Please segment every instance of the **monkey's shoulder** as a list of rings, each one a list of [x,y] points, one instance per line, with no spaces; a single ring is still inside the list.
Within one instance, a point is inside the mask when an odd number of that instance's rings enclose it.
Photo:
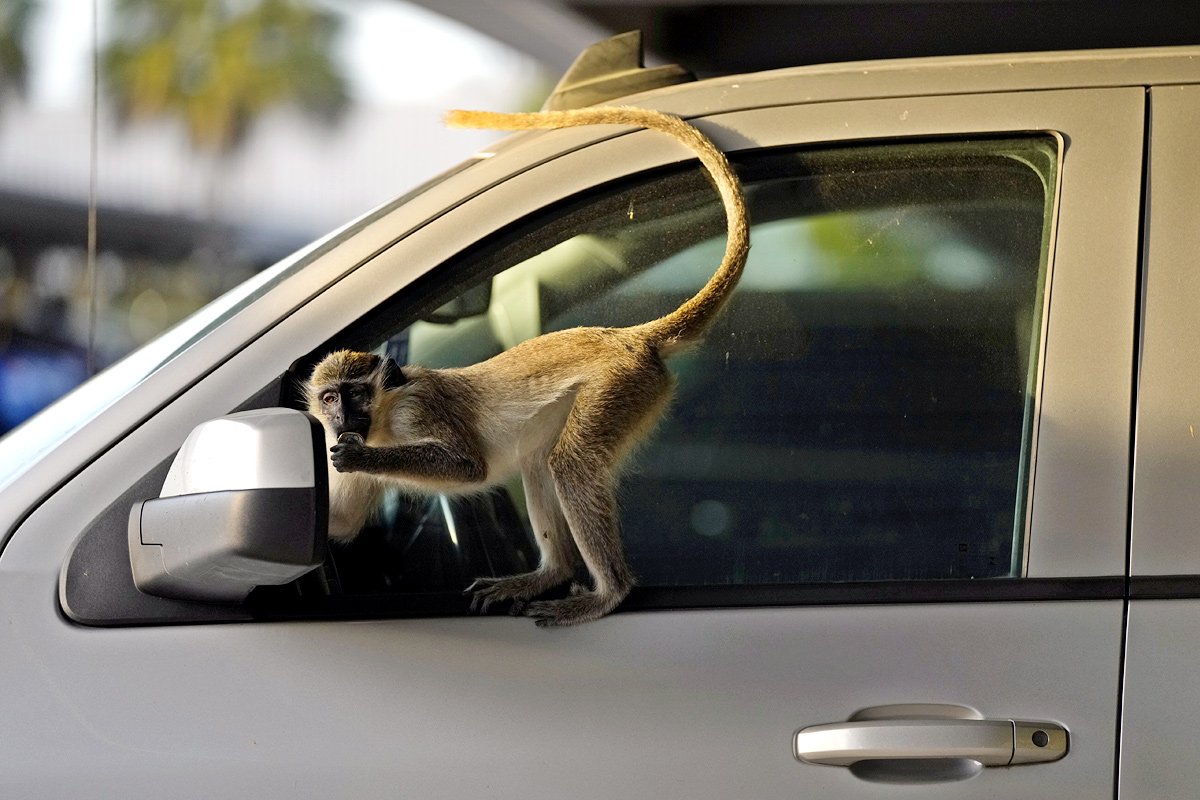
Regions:
[[[399,388],[388,391],[380,401],[382,413],[396,421],[403,421],[416,426],[426,426],[438,421],[453,423],[474,416],[483,400],[483,393],[475,380],[461,370],[442,370],[405,367],[409,380]]]

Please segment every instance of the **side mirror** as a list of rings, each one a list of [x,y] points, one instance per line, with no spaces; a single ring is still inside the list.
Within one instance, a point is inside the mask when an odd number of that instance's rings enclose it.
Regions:
[[[242,602],[255,586],[286,584],[322,564],[327,547],[328,487],[324,432],[317,420],[303,412],[279,407],[234,413],[199,425],[191,432],[170,467],[159,498],[134,503],[128,521],[129,552],[135,586],[143,593],[176,599],[228,603]]]

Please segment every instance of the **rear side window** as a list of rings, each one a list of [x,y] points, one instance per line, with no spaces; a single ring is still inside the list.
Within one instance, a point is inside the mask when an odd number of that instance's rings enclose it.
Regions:
[[[673,586],[1019,576],[1022,570],[1036,428],[1037,392],[1058,157],[1058,141],[1049,135],[1018,138],[915,142],[759,152],[736,159],[750,205],[752,251],[734,299],[702,345],[669,361],[678,381],[674,404],[661,425],[627,465],[619,487],[625,540],[641,585]],[[667,313],[699,289],[717,266],[724,246],[724,216],[715,192],[698,167],[680,167],[600,188],[497,236],[441,269],[481,276],[457,299],[426,319],[388,331],[375,343],[402,362],[437,367],[473,364],[540,333],[580,325],[634,325]],[[518,482],[480,499],[387,497],[379,522],[348,547],[334,548],[333,591],[365,594],[460,589],[476,576],[529,569],[537,563]]]

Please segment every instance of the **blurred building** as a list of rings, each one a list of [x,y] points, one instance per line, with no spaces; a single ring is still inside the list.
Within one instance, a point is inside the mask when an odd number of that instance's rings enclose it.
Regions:
[[[91,288],[87,271],[88,202],[92,176],[92,18],[80,0],[3,0],[0,4],[0,434],[86,378],[88,338],[94,338],[94,366],[103,368],[250,275],[316,238],[459,162],[495,136],[489,133],[444,130],[440,115],[451,106],[514,110],[539,103],[549,82],[536,62],[457,23],[397,0],[249,0],[205,3],[203,20],[171,20],[169,12],[181,4],[160,0],[125,2],[145,17],[115,19],[115,0],[99,0],[100,89],[96,139],[97,259],[94,322],[90,321]],[[241,110],[229,141],[214,146],[196,132],[220,110],[187,85],[190,70],[204,70],[221,44],[203,40],[216,28],[245,23],[236,16],[265,8],[252,57],[234,65],[238,78],[270,60],[290,33],[283,28],[313,12],[325,15],[320,32],[298,31],[310,62],[319,43],[336,83],[332,113],[313,114],[299,95]],[[174,99],[147,113],[132,113],[139,99],[167,83],[144,73],[155,57],[134,64],[133,90],[114,79],[114,43],[133,40],[136,44],[171,42],[183,74]],[[280,81],[270,74],[246,91],[257,98]]]

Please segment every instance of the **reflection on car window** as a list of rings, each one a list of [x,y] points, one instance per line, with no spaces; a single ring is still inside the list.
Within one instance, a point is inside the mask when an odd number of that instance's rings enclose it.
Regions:
[[[625,472],[619,492],[629,554],[643,586],[1014,576],[1021,573],[1035,427],[1034,415],[1058,148],[1051,136],[997,140],[943,141],[762,152],[739,159],[753,225],[749,263],[732,302],[701,346],[670,361],[678,386],[671,412]],[[596,191],[501,236],[451,268],[488,274],[481,306],[468,314],[415,322],[379,345],[403,361],[438,367],[471,364],[546,331],[581,325],[633,325],[665,314],[697,290],[713,272],[724,247],[724,217],[715,193],[698,168],[666,170]],[[356,547],[375,550],[370,562],[395,564],[385,582],[374,566],[358,582],[373,591],[460,587],[474,575],[527,569],[535,559],[516,482],[508,491],[468,500],[391,500],[381,528],[365,533]]]

